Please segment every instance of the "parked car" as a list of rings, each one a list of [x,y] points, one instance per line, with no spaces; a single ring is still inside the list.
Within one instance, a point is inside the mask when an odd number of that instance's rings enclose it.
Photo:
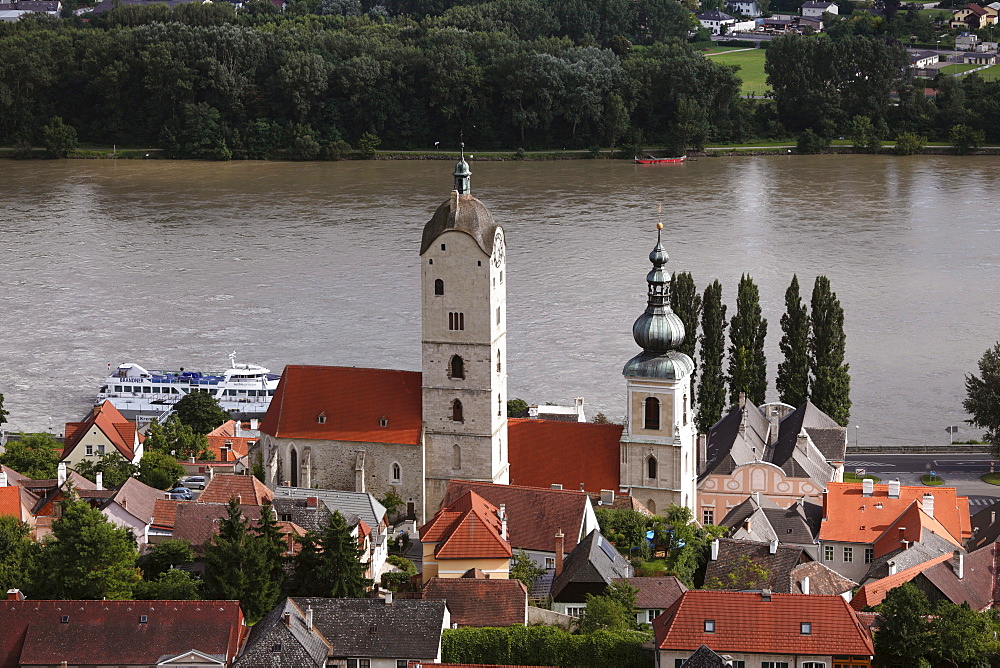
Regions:
[[[191,489],[204,489],[206,484],[206,480],[204,476],[192,476],[183,480],[185,486]]]
[[[169,493],[171,499],[180,500],[192,500],[193,496],[191,490],[186,487],[179,487],[172,489]]]

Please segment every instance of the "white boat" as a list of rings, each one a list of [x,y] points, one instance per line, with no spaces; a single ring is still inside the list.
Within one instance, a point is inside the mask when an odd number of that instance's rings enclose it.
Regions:
[[[209,392],[216,398],[223,409],[233,414],[233,418],[259,418],[264,416],[280,379],[280,374],[272,374],[268,368],[252,364],[236,364],[234,352],[230,355],[231,367],[221,371],[192,371],[181,368],[177,370],[148,370],[136,363],[123,363],[104,381],[98,395],[98,401],[109,400],[127,418],[160,418],[168,414],[180,399],[194,391]]]

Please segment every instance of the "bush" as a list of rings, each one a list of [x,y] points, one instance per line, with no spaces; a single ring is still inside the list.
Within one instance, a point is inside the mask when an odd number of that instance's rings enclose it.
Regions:
[[[926,144],[927,138],[912,132],[903,132],[898,135],[896,139],[895,154],[902,156],[911,155],[920,153]]]
[[[418,572],[413,562],[401,556],[395,555],[390,555],[386,558],[388,563],[400,569],[401,571],[410,575],[414,575]]]
[[[514,158],[518,160],[522,160],[526,157],[525,149],[519,146],[514,153]]]
[[[965,155],[976,150],[980,146],[985,142],[985,133],[981,130],[976,130],[964,124],[959,124],[954,126],[950,129],[949,136],[950,142],[953,146],[957,155]]]
[[[588,159],[596,159],[600,157],[601,148],[597,146],[592,146],[588,151]]]
[[[819,154],[830,145],[830,140],[816,133],[812,129],[808,129],[799,135],[797,142],[797,152],[801,154]]]
[[[410,582],[411,575],[406,573],[398,572],[387,572],[382,574],[380,582],[382,588],[391,591],[397,591],[408,586]]]
[[[377,148],[381,144],[381,140],[374,131],[370,131],[364,133],[358,141],[358,148],[364,158],[370,159],[375,157]]]
[[[42,137],[47,157],[55,159],[66,158],[77,146],[77,133],[74,127],[65,124],[60,116],[52,119],[50,123],[42,127]]]
[[[466,628],[444,631],[442,639],[443,663],[540,665],[585,668],[653,668],[654,662],[653,654],[642,647],[650,635],[639,632],[605,631],[575,635],[556,627],[542,626],[527,627],[515,626],[507,628]]]

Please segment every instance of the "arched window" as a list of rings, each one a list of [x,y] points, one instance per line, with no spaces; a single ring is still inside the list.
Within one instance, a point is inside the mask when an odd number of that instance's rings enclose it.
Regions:
[[[394,482],[399,482],[401,479],[401,468],[399,464],[394,462],[391,467],[391,480]]]
[[[452,401],[452,421],[457,422],[464,422],[463,407],[461,401],[457,399]]]
[[[651,455],[647,459],[647,478],[656,480],[657,476],[657,470],[658,466],[656,458]]]
[[[497,360],[496,369],[497,373],[500,373],[502,368],[501,361],[501,352],[498,348],[497,355]]]
[[[290,481],[292,487],[298,487],[299,476],[298,457],[295,448],[290,449]]]
[[[656,512],[656,506],[655,501],[651,500],[650,498],[647,502],[647,508],[651,513],[655,514]]]
[[[644,428],[650,430],[660,430],[660,404],[659,400],[653,397],[648,397],[644,403]]]
[[[443,280],[439,278],[434,281],[434,294],[438,296],[444,295],[444,284]]]
[[[451,358],[449,365],[449,378],[456,379],[465,379],[464,364],[464,360],[457,354]]]
[[[452,465],[453,469],[461,469],[461,448],[457,443],[453,447],[453,460]]]

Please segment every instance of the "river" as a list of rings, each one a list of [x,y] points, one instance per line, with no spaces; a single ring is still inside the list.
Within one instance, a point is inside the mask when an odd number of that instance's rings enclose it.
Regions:
[[[996,157],[878,156],[843,155],[700,159],[683,165],[637,166],[619,161],[473,162],[473,190],[505,228],[508,239],[508,330],[510,395],[535,403],[565,403],[585,396],[589,416],[601,411],[619,421],[625,408],[621,365],[638,351],[629,328],[644,307],[645,281],[659,203],[671,270],[692,272],[699,287],[718,277],[732,314],[739,277],[746,271],[759,283],[768,330],[769,399],[773,397],[784,290],[797,273],[807,297],[816,274],[827,274],[845,309],[853,404],[849,439],[865,444],[948,443],[947,425],[960,425],[963,440],[979,434],[963,422],[964,377],[1000,335],[1000,196]],[[83,418],[110,364],[133,360],[147,367],[225,367],[229,352],[279,371],[287,363],[303,363],[420,369],[418,254],[421,228],[451,189],[451,163],[430,161],[307,163],[254,162],[86,161],[4,161],[6,175],[0,197],[0,384],[12,429],[63,431],[63,423]]]

